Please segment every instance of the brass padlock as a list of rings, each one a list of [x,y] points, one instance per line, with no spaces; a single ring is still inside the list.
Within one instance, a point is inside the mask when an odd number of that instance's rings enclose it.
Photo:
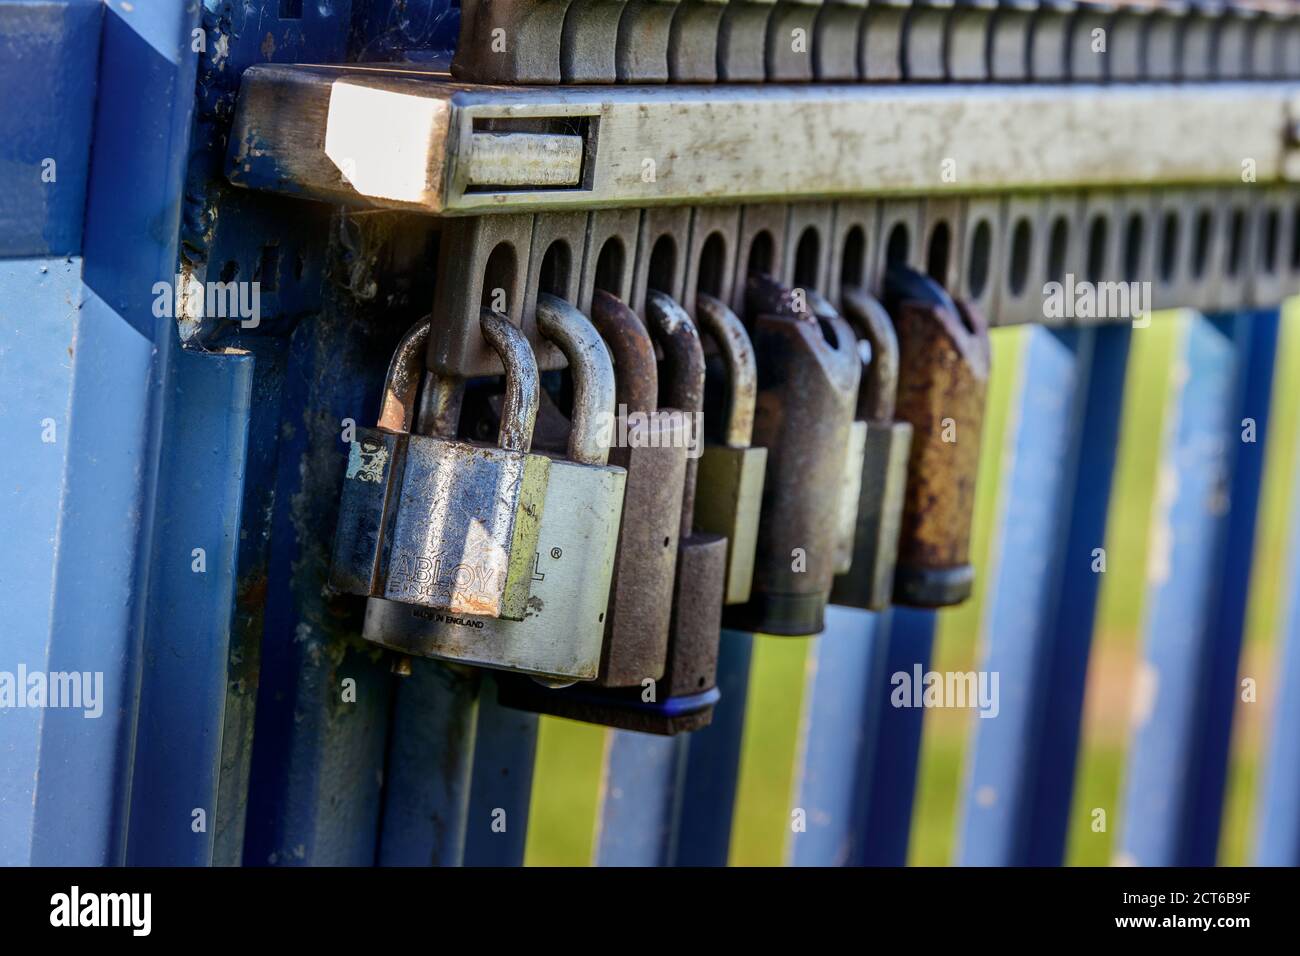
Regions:
[[[839,605],[875,610],[885,607],[891,601],[912,434],[911,424],[894,420],[899,370],[899,345],[891,320],[881,304],[861,288],[849,286],[842,291],[842,314],[862,337],[859,344],[863,352],[864,369],[858,398],[857,419],[865,429],[865,452],[862,463],[859,497],[855,507],[855,525],[848,565],[835,579],[831,601]]]
[[[899,345],[897,417],[913,427],[894,587],[894,602],[907,606],[935,607],[961,603],[971,594],[974,572],[968,558],[990,358],[987,326],[976,310],[952,299],[936,282],[906,266],[891,266],[885,281],[885,305],[893,321]]]
[[[728,379],[722,444],[706,444],[699,459],[694,511],[694,528],[699,531],[718,534],[728,538],[728,558],[724,604],[743,604],[750,599],[768,450],[752,445],[757,386],[757,371],[752,344],[741,320],[722,301],[703,293],[697,294],[696,319],[701,330],[713,337],[723,358]]]
[[[429,435],[409,435],[430,323],[427,317],[402,340],[390,366],[378,429],[360,429],[350,449],[329,583],[336,589],[461,614],[518,619],[524,617],[550,467],[548,459],[528,453],[538,402],[538,370],[522,333],[503,317],[485,308],[481,316],[482,335],[502,358],[514,398],[495,447]]]
[[[610,351],[615,371],[618,411],[616,422],[619,433],[610,454],[610,462],[627,470],[626,491],[606,620],[604,649],[597,685],[607,687],[641,686],[642,680],[662,678],[667,653],[687,448],[687,420],[678,410],[658,409],[658,378],[653,342],[639,317],[617,297],[598,289],[592,296],[592,320]]]
[[[524,620],[510,621],[435,612],[387,601],[369,602],[363,637],[410,655],[438,658],[528,674],[552,687],[595,678],[599,669],[605,613],[622,506],[625,470],[607,465],[609,421],[613,413],[615,393],[613,368],[607,350],[591,323],[569,303],[543,293],[538,299],[536,312],[539,330],[563,352],[573,373],[574,408],[566,458],[552,461],[538,549],[531,557],[532,593]],[[513,404],[508,390],[505,406]]]
[[[803,290],[793,290],[763,275],[750,276],[747,292],[748,316],[758,369],[758,394],[754,432],[755,442],[767,448],[768,456],[751,601],[728,609],[725,619],[729,628],[792,636],[812,635],[822,631],[825,605],[832,585],[847,448],[859,384],[861,366],[851,328],[838,315],[815,316]]]

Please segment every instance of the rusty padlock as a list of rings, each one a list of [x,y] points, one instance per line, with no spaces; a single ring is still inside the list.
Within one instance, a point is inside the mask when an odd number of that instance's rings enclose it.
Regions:
[[[971,594],[974,574],[968,554],[990,361],[988,327],[976,310],[956,301],[935,281],[905,265],[891,266],[886,276],[884,303],[892,319],[899,343],[897,418],[911,424],[913,431],[894,585],[894,602],[923,608],[959,604]]]
[[[746,297],[749,323],[758,369],[758,393],[753,441],[769,449],[751,600],[726,611],[727,627],[790,636],[819,634],[833,578],[841,491],[845,473],[846,452],[862,369],[852,329],[834,313],[823,318],[814,314],[802,290],[794,290],[764,275],[749,278]]]
[[[645,678],[662,678],[667,653],[687,448],[686,419],[674,410],[658,410],[658,377],[653,343],[643,323],[632,310],[612,294],[598,289],[593,293],[591,318],[611,352],[617,382],[617,435],[610,452],[610,463],[627,469],[623,515],[606,618],[605,641],[597,686],[612,687],[639,686]]]
[[[706,444],[699,459],[694,512],[694,527],[699,531],[720,534],[728,539],[728,562],[724,604],[743,604],[750,599],[768,450],[752,445],[757,386],[757,371],[752,344],[741,320],[722,301],[701,292],[697,296],[696,317],[698,327],[715,340],[727,372],[726,406],[720,410],[724,424],[721,444]]]
[[[895,420],[899,370],[899,344],[892,323],[883,306],[862,288],[850,285],[842,290],[843,315],[861,336],[864,365],[856,416],[866,429],[859,498],[856,506],[855,527],[848,567],[836,576],[831,601],[839,605],[875,610],[885,607],[891,600],[912,433],[911,424]]]
[[[511,678],[498,681],[500,703],[506,706],[646,733],[672,735],[697,729],[711,722],[713,708],[720,696],[715,681],[727,555],[726,538],[692,531],[695,470],[689,461],[680,514],[681,528],[673,597],[668,656],[662,680],[645,679],[638,687],[602,690],[592,686],[577,686],[549,692],[530,682]],[[702,344],[691,317],[670,297],[652,289],[647,295],[646,320],[664,352],[663,402],[698,419],[703,401],[705,368]]]

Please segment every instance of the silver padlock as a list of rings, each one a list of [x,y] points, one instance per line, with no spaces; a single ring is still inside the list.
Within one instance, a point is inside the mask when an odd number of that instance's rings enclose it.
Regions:
[[[431,320],[426,318],[408,333],[396,351],[389,370],[378,429],[361,429],[350,447],[330,580],[335,589],[458,613],[521,618],[528,602],[532,560],[536,549],[550,465],[548,458],[528,453],[538,404],[538,371],[525,337],[507,319],[487,309],[481,315],[482,334],[503,359],[513,400],[495,448],[442,437],[409,434]]]
[[[567,458],[552,460],[538,548],[532,559],[532,589],[526,616],[521,622],[457,615],[385,601],[371,601],[367,608],[363,637],[413,656],[431,657],[529,674],[553,687],[596,678],[600,663],[606,609],[617,542],[626,475],[625,469],[607,465],[609,430],[615,403],[614,371],[606,346],[588,319],[567,302],[543,293],[538,297],[536,314],[539,330],[562,350],[572,371],[574,399]]]

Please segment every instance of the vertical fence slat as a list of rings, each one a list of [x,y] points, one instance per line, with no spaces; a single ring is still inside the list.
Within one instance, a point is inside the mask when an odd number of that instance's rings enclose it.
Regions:
[[[807,682],[796,770],[795,811],[802,811],[804,829],[793,828],[788,846],[788,860],[793,866],[848,866],[860,860],[867,810],[861,797],[866,792],[877,740],[874,723],[879,717],[877,696],[888,691],[888,683],[881,680],[884,667],[885,625],[888,615],[831,605],[827,610],[825,631],[813,640],[806,663]]]
[[[481,677],[475,672],[446,666],[436,661],[412,660],[412,673],[398,687],[386,770],[383,814],[378,861],[380,865],[460,865],[464,860]]]
[[[1192,315],[1176,355],[1173,378],[1175,392],[1161,461],[1142,657],[1134,706],[1137,729],[1128,762],[1120,860],[1140,865],[1212,865],[1219,833],[1227,750],[1243,622],[1233,609],[1244,605],[1237,592],[1248,585],[1258,492],[1258,468],[1248,458],[1263,455],[1264,428],[1277,326],[1277,312],[1212,316]],[[1256,442],[1243,442],[1241,421],[1249,408],[1257,419]]]
[[[999,477],[1002,490],[995,557],[987,571],[989,596],[982,670],[998,677],[998,709],[992,717],[975,719],[972,763],[967,780],[958,860],[966,865],[1060,865],[1064,852],[1086,673],[1100,574],[1094,571],[1095,549],[1102,547],[1118,433],[1130,328],[1126,325],[1084,330],[1029,329],[1005,467]]]
[[[524,860],[540,717],[535,714],[503,707],[498,704],[495,684],[491,676],[485,674],[482,683],[474,745],[469,806],[464,845],[464,864],[471,866],[521,866]]]
[[[599,829],[596,840],[595,861],[599,866],[660,866],[670,864],[674,859],[679,815],[690,734],[667,737],[624,731],[610,730],[602,786]]]
[[[1287,609],[1283,625],[1279,667],[1276,676],[1277,695],[1272,718],[1271,737],[1261,769],[1263,782],[1259,800],[1259,824],[1256,839],[1255,863],[1266,866],[1300,866],[1300,734],[1296,733],[1300,725],[1300,508],[1294,503],[1300,501],[1300,457],[1299,453],[1294,463],[1288,571],[1284,581]]]
[[[936,621],[936,611],[896,607],[887,614],[888,624],[881,629],[886,644],[885,663],[874,698],[876,738],[873,762],[862,798],[865,802],[867,821],[859,862],[863,865],[900,866],[906,863],[920,752],[923,716],[922,708],[895,708],[890,701],[890,676],[899,672],[911,674],[918,664],[923,672],[930,668]]]
[[[693,733],[687,751],[675,861],[677,865],[722,866],[728,862],[739,775],[754,635],[748,632],[723,630],[721,639],[716,683],[721,694],[709,726]]]

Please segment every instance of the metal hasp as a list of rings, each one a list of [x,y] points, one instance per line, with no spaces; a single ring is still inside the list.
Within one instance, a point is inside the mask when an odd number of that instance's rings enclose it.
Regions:
[[[667,82],[669,78],[669,53],[674,17],[678,13],[679,0],[627,0],[618,29],[616,52],[616,69],[618,83],[640,83]]]
[[[558,84],[561,80],[561,51],[566,14],[572,0],[462,0],[460,34],[451,68],[453,76],[458,80],[469,83],[498,84],[518,83],[537,84]]]
[[[546,458],[528,453],[538,402],[538,373],[525,339],[506,319],[486,309],[481,319],[482,333],[499,352],[507,368],[507,400],[497,447],[485,447],[435,436],[410,434],[431,320],[423,320],[403,339],[391,363],[378,429],[361,429],[350,445],[329,584],[340,591],[407,603],[436,611],[518,619],[524,617],[549,468]]]
[[[838,315],[815,316],[804,293],[760,274],[748,278],[746,311],[758,369],[758,389],[753,442],[767,448],[768,454],[751,601],[726,610],[728,628],[791,636],[820,633],[834,573],[841,487],[845,476],[845,458],[861,372],[853,331]]]
[[[899,539],[894,591],[895,603],[920,607],[935,607],[961,603],[971,594],[974,573],[968,557],[990,356],[987,328],[982,318],[965,304],[958,305],[936,282],[905,266],[893,266],[886,275],[885,304],[895,324],[899,346],[897,417],[913,426],[905,503]]]
[[[826,0],[816,19],[812,49],[814,76],[818,81],[827,82],[858,80],[860,76],[859,49],[859,37],[867,6],[867,0]]]
[[[841,294],[841,312],[871,352],[864,362],[856,415],[866,428],[859,497],[854,503],[854,527],[848,561],[838,566],[831,598],[834,604],[880,611],[891,602],[913,431],[911,423],[895,420],[900,358],[898,339],[888,313],[880,303],[859,287],[846,287]]]
[[[727,83],[760,82],[766,79],[766,67],[765,60],[768,23],[777,0],[729,0],[723,10],[717,37],[717,81]]]
[[[543,333],[562,350],[573,372],[574,408],[566,456],[551,461],[537,546],[527,557],[532,589],[522,621],[430,613],[389,602],[373,602],[367,610],[365,637],[410,654],[439,658],[528,674],[552,687],[596,678],[600,662],[605,612],[622,507],[625,471],[607,464],[606,430],[615,400],[614,374],[609,354],[591,323],[569,303],[544,293],[538,297],[537,318]]]
[[[946,157],[962,156],[961,176],[952,193],[1114,186],[1136,183],[1239,183],[1241,156],[1253,157],[1260,183],[1283,178],[1292,85],[1281,83],[1140,84],[1100,86],[916,84],[904,86],[799,84],[700,86],[465,87],[431,73],[266,65],[244,73],[227,166],[231,183],[338,202],[456,215],[753,200],[885,196],[931,192]],[[902,11],[873,4],[871,19]],[[798,137],[799,151],[767,148]],[[646,144],[673,142],[667,155]],[[654,176],[645,175],[647,158],[655,158]]]

